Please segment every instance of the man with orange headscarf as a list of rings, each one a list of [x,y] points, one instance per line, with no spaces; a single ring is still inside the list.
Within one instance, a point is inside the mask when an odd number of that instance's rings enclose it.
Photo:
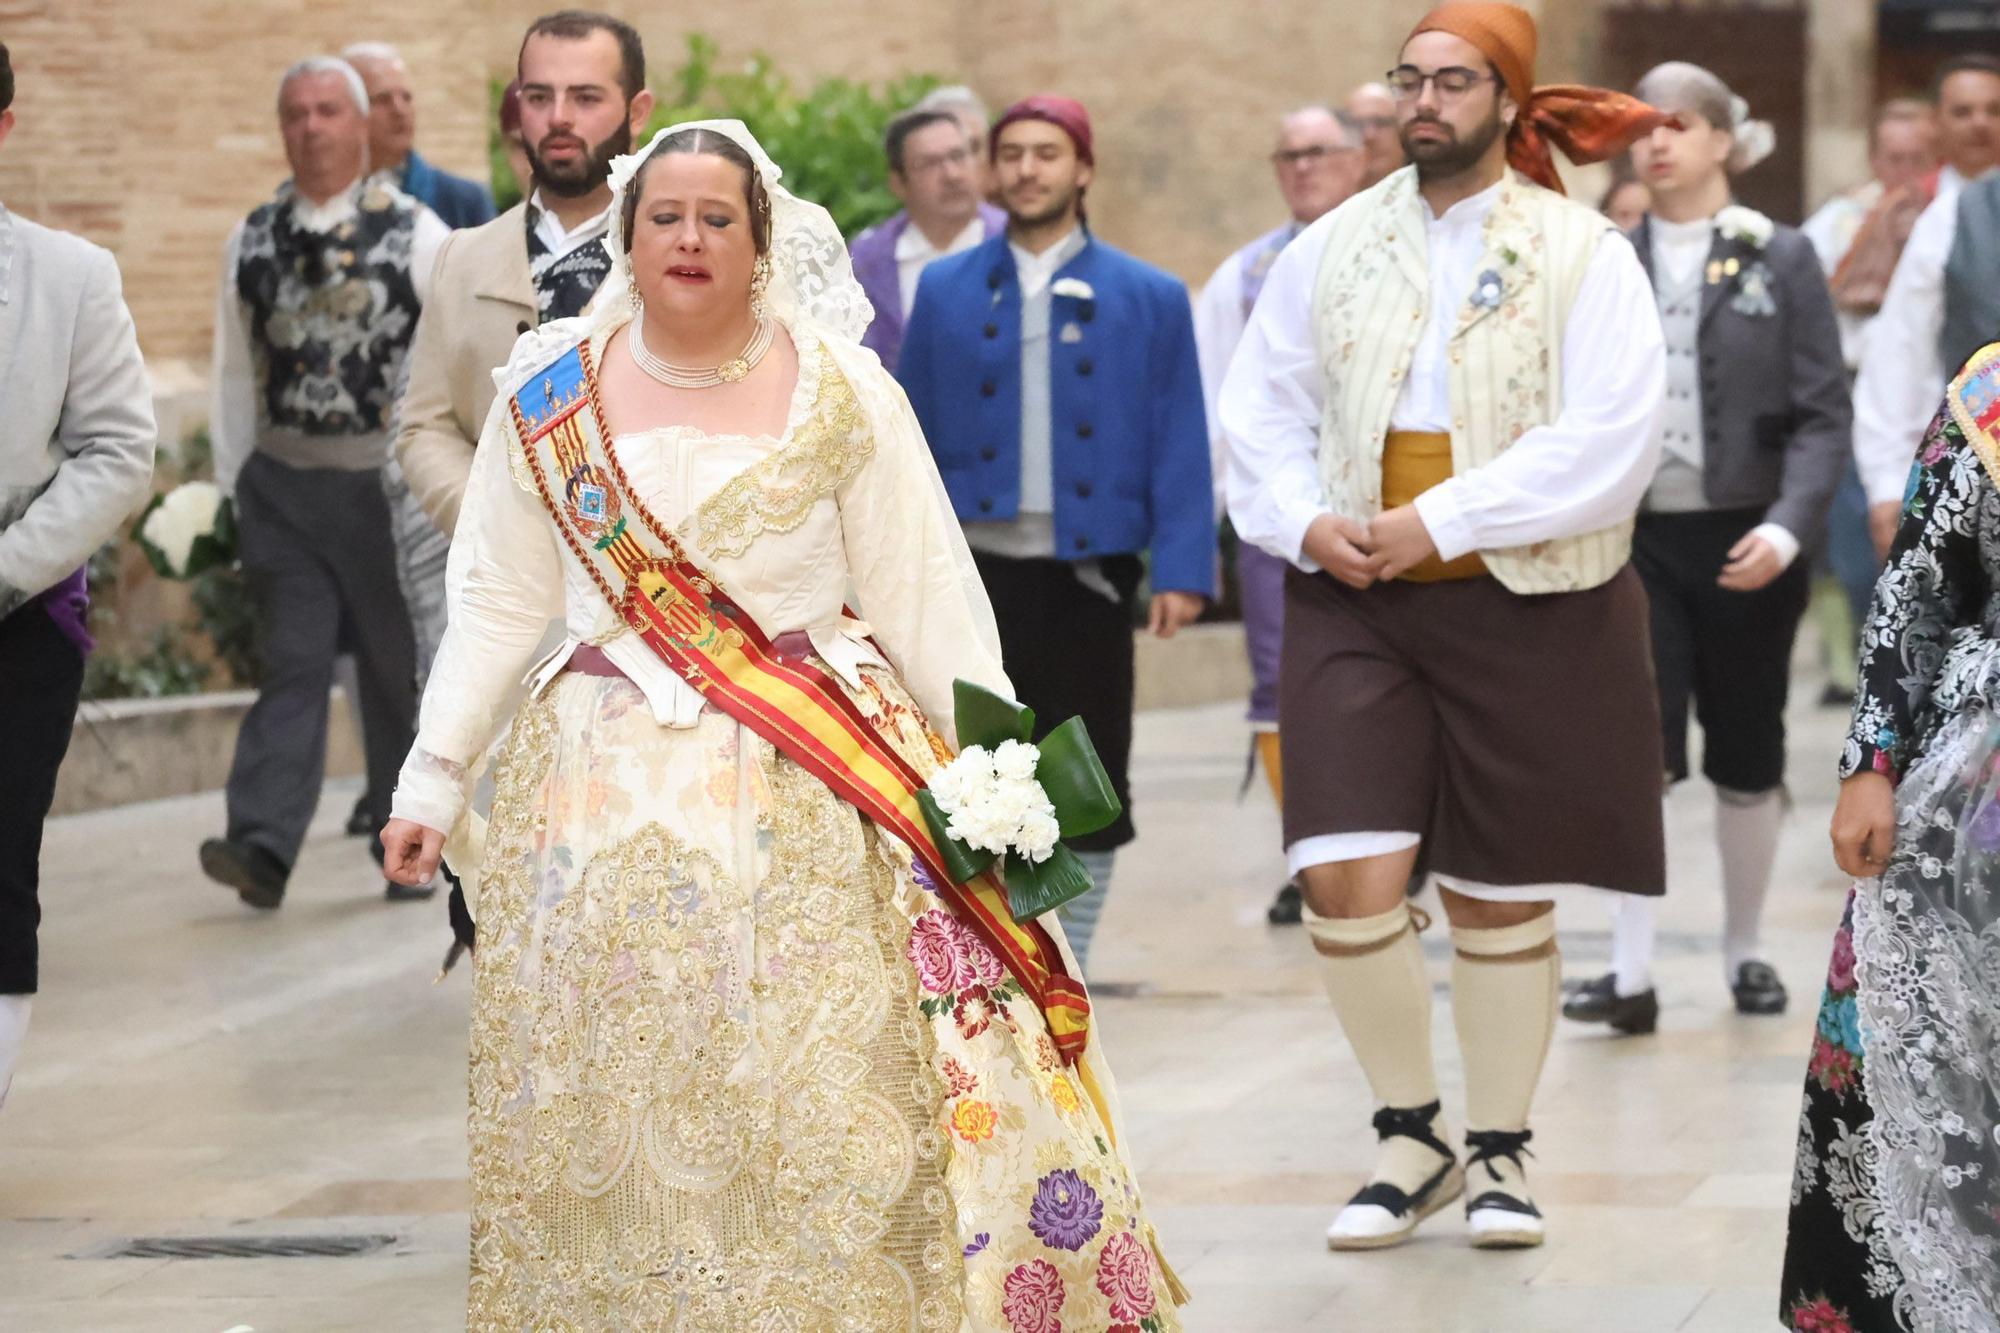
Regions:
[[[1665,118],[1631,98],[1590,88],[1534,86],[1535,24],[1512,4],[1440,7],[1416,26],[1388,78],[1410,164],[1307,228],[1274,265],[1222,390],[1219,418],[1230,443],[1229,508],[1239,535],[1288,561],[1280,714],[1284,733],[1284,837],[1331,1002],[1378,1099],[1379,1165],[1327,1233],[1336,1250],[1390,1246],[1464,1192],[1472,1245],[1495,1249],[1541,1244],[1544,1226],[1524,1176],[1528,1115],[1560,1003],[1553,902],[1562,891],[1662,894],[1661,749],[1643,590],[1628,563],[1633,517],[1657,462],[1654,425],[1664,393],[1663,341],[1654,299],[1631,245],[1591,209],[1563,198],[1550,147],[1582,162],[1605,158]],[[1405,884],[1419,870],[1436,880],[1451,927],[1453,1009],[1465,1071],[1468,1158],[1463,1168],[1447,1143],[1430,1049],[1430,989]]]

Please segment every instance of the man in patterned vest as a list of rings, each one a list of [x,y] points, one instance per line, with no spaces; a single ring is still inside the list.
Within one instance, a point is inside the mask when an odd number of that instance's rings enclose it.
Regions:
[[[1222,379],[1271,268],[1284,248],[1308,225],[1351,196],[1359,186],[1364,162],[1361,136],[1350,115],[1317,105],[1293,111],[1282,118],[1278,141],[1271,158],[1291,219],[1232,254],[1213,274],[1194,303],[1195,330],[1212,444],[1212,464],[1220,507],[1227,449],[1215,415]],[[1238,543],[1236,573],[1253,682],[1248,717],[1254,735],[1256,754],[1276,799],[1283,804],[1279,759],[1278,668],[1282,629],[1284,560],[1246,543]],[[1296,881],[1283,884],[1266,915],[1272,924],[1298,924],[1302,902]]]
[[[1594,89],[1533,87],[1534,23],[1511,4],[1444,6],[1418,24],[1390,75],[1409,166],[1309,226],[1275,263],[1223,387],[1219,416],[1230,443],[1229,507],[1239,535],[1288,561],[1280,711],[1286,722],[1284,836],[1330,999],[1378,1101],[1379,1165],[1327,1233],[1334,1249],[1380,1248],[1406,1239],[1420,1220],[1465,1192],[1471,1243],[1483,1249],[1541,1244],[1544,1226],[1524,1176],[1529,1111],[1560,1003],[1553,901],[1563,889],[1660,895],[1664,887],[1660,736],[1647,644],[1645,594],[1628,563],[1633,516],[1657,458],[1652,428],[1663,394],[1662,336],[1654,302],[1631,246],[1594,212],[1562,197],[1549,142],[1581,161],[1613,153],[1662,118],[1632,99]],[[1405,885],[1420,870],[1438,882],[1453,944],[1452,1007],[1464,1064],[1468,1158],[1462,1170],[1444,1134],[1430,1043],[1431,990]]]
[[[374,824],[385,824],[396,773],[413,737],[415,703],[413,629],[398,586],[390,514],[383,481],[392,412],[403,381],[405,355],[444,226],[434,214],[388,185],[367,183],[368,101],[361,79],[345,61],[319,56],[292,66],[281,82],[277,108],[292,179],[230,232],[218,302],[211,425],[218,482],[237,504],[239,554],[261,618],[264,677],[239,735],[229,783],[227,833],[201,845],[203,871],[257,908],[277,908],[318,801],[324,770],[329,693],[336,656],[345,648],[355,654]],[[389,884],[391,900],[429,894]]]

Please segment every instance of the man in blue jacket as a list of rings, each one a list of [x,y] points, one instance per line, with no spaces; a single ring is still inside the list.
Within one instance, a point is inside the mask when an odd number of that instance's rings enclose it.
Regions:
[[[414,96],[408,71],[398,48],[383,42],[359,42],[346,47],[342,55],[361,77],[370,100],[370,171],[430,208],[451,229],[478,226],[493,219],[497,213],[491,191],[485,184],[444,171],[423,158],[413,147],[416,127]]]
[[[1117,848],[1132,839],[1128,769],[1133,705],[1135,608],[1150,552],[1150,630],[1166,638],[1197,618],[1215,586],[1215,529],[1205,417],[1189,297],[1180,281],[1093,238],[1084,219],[1083,197],[1094,171],[1091,125],[1083,106],[1067,98],[1037,95],[1010,108],[997,122],[988,147],[1008,224],[1006,233],[924,270],[906,330],[898,374],[925,432],[992,599],[1009,676],[1041,732],[1081,715],[1126,810],[1110,828],[1069,842],[1090,869],[1097,889],[1061,909],[1078,963],[1085,963]]]

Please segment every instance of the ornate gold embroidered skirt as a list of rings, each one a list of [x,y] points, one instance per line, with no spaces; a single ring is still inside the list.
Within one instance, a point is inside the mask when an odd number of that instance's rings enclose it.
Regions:
[[[911,874],[908,856],[829,790],[730,719],[709,711],[691,731],[660,728],[637,688],[622,680],[567,675],[522,711],[500,766],[482,882],[472,1038],[470,1132],[474,1194],[469,1328],[485,1330],[912,1330],[1178,1327],[1133,1184],[1102,1115],[1058,1058],[1035,1009]]]

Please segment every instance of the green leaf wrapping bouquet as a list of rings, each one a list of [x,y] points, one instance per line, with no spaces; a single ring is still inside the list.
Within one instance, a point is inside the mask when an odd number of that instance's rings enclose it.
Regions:
[[[1032,710],[961,679],[954,686],[959,756],[935,772],[917,798],[953,880],[964,884],[1000,862],[1011,916],[1023,924],[1091,890],[1094,881],[1080,859],[1059,841],[1101,830],[1117,818],[1122,808],[1081,718],[1071,718],[1034,745],[1030,740],[1036,719]]]

